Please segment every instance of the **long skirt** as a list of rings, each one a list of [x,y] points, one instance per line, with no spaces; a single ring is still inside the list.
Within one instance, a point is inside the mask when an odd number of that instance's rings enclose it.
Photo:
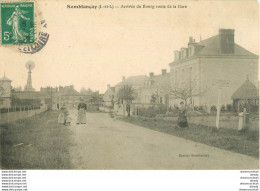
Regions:
[[[60,124],[64,124],[65,122],[65,117],[64,113],[60,113],[58,119],[58,123]]]
[[[81,123],[82,124],[86,123],[86,114],[85,110],[79,110],[78,112],[77,123]]]
[[[184,127],[188,127],[187,117],[186,116],[182,116],[178,118],[178,126],[184,128]]]

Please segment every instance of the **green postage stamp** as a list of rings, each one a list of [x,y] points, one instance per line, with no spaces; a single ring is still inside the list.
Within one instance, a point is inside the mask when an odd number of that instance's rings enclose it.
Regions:
[[[14,45],[29,44],[33,44],[35,41],[35,35],[34,14],[34,2],[16,2],[12,3],[0,3],[1,23],[1,44],[4,45]]]

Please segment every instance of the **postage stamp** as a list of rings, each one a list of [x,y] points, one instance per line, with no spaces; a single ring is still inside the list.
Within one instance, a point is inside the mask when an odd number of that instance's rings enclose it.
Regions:
[[[34,2],[16,2],[12,3],[2,3],[0,4],[1,20],[1,44],[4,45],[12,45],[33,44],[35,41],[35,35],[34,14]]]

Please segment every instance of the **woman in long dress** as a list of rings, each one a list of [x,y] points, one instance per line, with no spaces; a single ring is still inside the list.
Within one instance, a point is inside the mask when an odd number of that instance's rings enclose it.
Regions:
[[[17,6],[16,5],[15,10],[10,18],[7,20],[7,24],[10,26],[12,26],[13,37],[12,38],[17,42],[21,40],[26,40],[26,36],[28,36],[28,34],[21,29],[20,26],[20,22],[21,18],[25,20],[29,20],[31,19],[26,17],[22,14],[25,14],[29,12],[27,11],[21,10],[19,6]]]
[[[78,111],[77,124],[86,124],[86,113],[87,105],[84,103],[80,103],[78,106]]]
[[[178,122],[178,126],[182,128],[187,127],[188,127],[187,116],[187,114],[185,106],[183,102],[181,102],[180,105],[179,113]]]

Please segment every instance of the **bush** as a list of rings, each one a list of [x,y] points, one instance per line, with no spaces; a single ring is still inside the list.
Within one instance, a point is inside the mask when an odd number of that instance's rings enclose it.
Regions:
[[[164,105],[161,105],[157,106],[151,106],[147,108],[140,108],[139,111],[139,115],[145,117],[156,117],[154,116],[159,115],[166,114],[167,110],[167,107]]]
[[[226,111],[225,105],[222,105],[220,109],[221,113],[222,112]]]
[[[227,104],[226,107],[226,111],[231,112],[233,109],[233,105],[231,104]]]
[[[210,112],[213,113],[217,111],[217,109],[215,105],[212,105],[210,108]]]

